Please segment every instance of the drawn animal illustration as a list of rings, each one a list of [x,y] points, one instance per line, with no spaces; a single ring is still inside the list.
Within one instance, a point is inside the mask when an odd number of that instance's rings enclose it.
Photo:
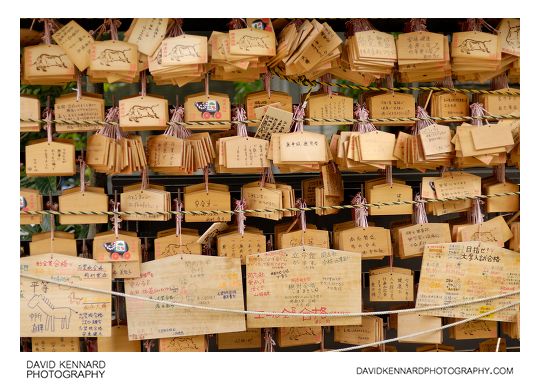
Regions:
[[[124,116],[128,116],[129,120],[138,123],[140,119],[144,118],[159,119],[159,117],[153,109],[159,105],[147,106],[133,105]]]
[[[264,48],[268,49],[270,47],[264,42],[265,37],[257,37],[246,35],[245,35],[238,41],[238,45],[242,50],[249,51],[253,49],[254,48]]]
[[[75,304],[79,305],[81,302],[83,298],[81,297],[75,297],[75,293],[73,292],[72,291],[68,297],[70,304]]]
[[[177,351],[190,350],[197,350],[199,349],[198,345],[194,342],[192,337],[175,337],[169,342],[168,346],[169,350]]]
[[[66,54],[58,55],[42,54],[37,57],[35,62],[31,65],[35,65],[37,70],[44,71],[42,72],[47,72],[47,68],[52,67],[56,67],[67,68],[66,64],[62,58]]]
[[[302,336],[315,336],[315,335],[314,331],[310,328],[293,327],[289,329],[289,331],[288,335],[290,340],[298,341]]]
[[[46,317],[44,326],[45,330],[55,332],[55,320],[61,320],[60,325],[61,329],[69,329],[70,325],[70,321],[72,312],[78,314],[78,312],[69,307],[57,307],[52,304],[49,299],[48,299],[41,294],[37,294],[32,297],[27,303],[28,307],[33,309],[37,307]]]
[[[197,52],[196,47],[195,45],[183,45],[179,44],[175,46],[174,46],[168,55],[172,60],[180,61],[182,58],[187,57],[200,57],[199,53]]]
[[[130,260],[131,254],[128,250],[129,250],[128,243],[122,240],[118,240],[111,242],[104,242],[103,247],[109,252],[111,260],[119,260],[121,257],[126,260]]]
[[[180,253],[182,248],[182,246],[177,244],[168,244],[162,254],[162,257],[165,257],[175,255]]]
[[[132,50],[129,48],[124,50],[120,50],[106,49],[101,52],[98,57],[99,62],[103,65],[109,66],[113,63],[116,62],[131,63],[125,53],[126,52]]]
[[[508,25],[509,29],[506,36],[506,42],[510,45],[515,47],[518,48],[520,47],[520,25],[518,25],[512,26],[508,20]]]
[[[27,201],[24,196],[20,196],[20,211],[28,211],[27,205]]]
[[[471,39],[465,39],[462,43],[458,45],[458,49],[459,47],[462,53],[463,52],[467,54],[469,54],[473,51],[479,51],[483,52],[490,53],[490,52],[486,44],[487,43],[492,41],[490,40],[482,41]]]
[[[491,232],[487,231],[476,231],[478,232],[474,232],[471,236],[471,241],[494,242],[498,241],[495,237]]]
[[[195,102],[195,106],[201,113],[202,118],[205,119],[209,119],[210,117],[214,117],[218,119],[221,118],[222,115],[220,111],[220,106],[217,100],[212,100],[212,99],[205,102]]]

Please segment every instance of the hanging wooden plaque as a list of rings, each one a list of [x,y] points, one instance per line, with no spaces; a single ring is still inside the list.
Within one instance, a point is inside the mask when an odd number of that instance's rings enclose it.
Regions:
[[[472,298],[478,298],[487,297],[519,290],[520,273],[519,268],[519,253],[482,242],[456,242],[433,245],[426,245],[424,251],[416,304],[417,308],[440,305],[450,302],[462,302]],[[471,317],[517,301],[520,295],[513,295],[503,298],[462,306],[421,312],[422,314],[461,318]],[[516,314],[516,307],[511,307],[480,319],[508,322],[512,322]]]
[[[73,141],[68,139],[55,139],[51,143],[44,139],[39,139],[28,142],[25,155],[26,160],[25,163],[27,176],[71,176],[76,173],[75,160],[75,147]]]
[[[38,211],[43,209],[42,204],[42,196],[38,190],[25,188],[20,188],[20,212],[31,211]],[[20,225],[29,224],[40,224],[42,220],[42,215],[36,215],[20,214]]]
[[[117,325],[111,327],[111,337],[97,337],[97,344],[98,352],[141,352],[141,341],[130,341],[128,338],[128,331],[127,326],[123,325]]]
[[[80,352],[80,341],[78,337],[32,337],[32,352]]]
[[[41,116],[40,111],[40,102],[38,97],[29,95],[20,95],[20,119],[35,119],[39,120]],[[40,123],[26,122],[20,121],[20,132],[40,132]]]
[[[240,260],[236,258],[181,254],[144,263],[141,268],[141,277],[125,281],[125,289],[128,294],[175,302],[239,310],[243,310],[243,298]],[[245,319],[243,314],[190,309],[164,304],[126,298],[129,339],[133,340],[245,331]]]
[[[199,93],[186,96],[184,103],[185,113],[185,121],[188,125],[188,129],[221,130],[227,130],[231,128],[230,119],[231,121],[231,110],[229,97],[227,94],[215,93],[211,93],[207,95],[204,93]],[[193,121],[216,122],[225,122],[218,125],[207,125],[191,123]]]
[[[159,338],[159,352],[205,352],[207,349],[207,343],[205,335],[197,335],[195,336],[164,338]]]
[[[20,333],[21,337],[94,337],[111,335],[111,295],[49,283],[36,279],[20,277],[20,318],[21,322]],[[88,259],[52,253],[20,258],[21,273],[76,285],[108,291],[111,287],[111,266],[107,264],[101,264]]]
[[[55,119],[82,121],[86,120],[93,121],[104,121],[104,100],[101,95],[91,94],[83,94],[78,101],[76,94],[67,94],[56,98],[54,107]],[[58,132],[76,132],[95,131],[100,129],[103,126],[99,124],[73,124],[55,123],[55,130]]]
[[[59,198],[59,211],[77,211],[81,210],[86,211],[108,211],[108,197],[104,192],[102,188],[95,188],[87,187],[87,191],[83,192],[80,191],[80,187],[74,187],[74,188],[62,191],[62,194]],[[108,223],[108,215],[92,215],[78,215],[60,215],[59,217],[60,224],[85,224]]]
[[[361,317],[311,317],[310,314],[342,313],[361,312],[361,256],[356,253],[306,246],[300,246],[247,256],[246,260],[247,294],[247,310],[260,311],[306,313],[304,317],[296,316],[285,317],[281,316],[247,315],[248,328],[264,327],[340,325],[354,323],[361,323]]]
[[[121,128],[125,131],[163,130],[167,128],[167,121],[169,117],[168,112],[168,102],[165,98],[147,95],[126,98],[119,101],[119,123]]]

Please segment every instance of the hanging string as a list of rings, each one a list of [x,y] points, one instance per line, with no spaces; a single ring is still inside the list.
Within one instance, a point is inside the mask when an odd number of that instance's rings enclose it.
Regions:
[[[321,82],[323,82],[321,85],[322,92],[327,94],[328,96],[332,96],[333,94],[332,90],[332,86],[328,84],[322,84],[325,83],[331,83],[332,81],[332,75],[330,74],[325,74],[321,76]]]
[[[183,19],[181,18],[173,18],[171,23],[166,34],[166,37],[174,37],[182,35],[184,35],[184,33],[182,28],[183,24]]]
[[[75,67],[77,83],[76,88],[76,101],[79,102],[82,96],[82,73],[77,69],[79,68]]]
[[[483,201],[479,198],[474,198],[472,201],[472,206],[468,213],[468,217],[469,223],[474,224],[480,224],[484,222],[484,217],[482,212],[481,205],[483,205]]]
[[[265,328],[264,331],[264,338],[265,344],[264,351],[267,352],[273,352],[275,351],[274,347],[276,343],[273,338],[273,329],[271,328]]]
[[[504,184],[506,182],[505,177],[506,171],[505,167],[506,165],[507,164],[503,163],[497,166],[496,167],[496,173],[497,181]]]
[[[424,224],[428,223],[428,220],[425,205],[425,201],[422,200],[421,194],[416,194],[413,215],[413,223],[416,224]]]
[[[119,234],[120,222],[122,221],[118,213],[120,209],[120,202],[117,201],[116,195],[115,193],[115,198],[113,202],[111,199],[112,211],[114,212],[113,217],[110,219],[113,223],[113,229],[115,236],[116,240],[117,239],[119,238]]]
[[[349,20],[345,22],[345,26],[346,30],[345,35],[347,38],[352,36],[357,32],[367,31],[371,30],[375,30],[375,29],[372,24],[371,24],[367,18],[355,18]]]
[[[50,237],[51,243],[55,238],[55,216],[52,214],[49,215],[50,233]],[[58,204],[53,202],[52,198],[52,194],[49,194],[49,199],[46,205],[49,210],[52,210],[57,211],[58,209]]]
[[[114,139],[119,140],[123,135],[119,128],[117,124],[119,120],[119,107],[111,107],[107,112],[105,119],[105,123],[103,126],[97,133]]]
[[[267,70],[263,76],[264,89],[266,90],[268,99],[272,98],[271,97],[271,84],[272,74],[267,68]]]
[[[44,24],[44,30],[42,38],[43,42],[47,45],[51,45],[52,43],[52,34],[53,34],[58,30],[60,26],[59,25],[54,19],[48,18],[43,18],[38,20]]]
[[[47,142],[51,143],[53,141],[52,132],[52,131],[53,109],[51,107],[50,96],[47,96],[47,101],[46,106],[43,112],[43,119],[47,121],[46,126],[47,138]]]
[[[172,117],[171,118],[172,123],[165,132],[165,136],[166,135],[174,136],[182,139],[186,139],[192,135],[192,132],[183,124],[184,120],[185,110],[182,106],[178,106],[171,110]]]
[[[353,219],[356,227],[367,228],[368,226],[368,222],[367,218],[368,214],[368,210],[366,206],[367,200],[362,196],[361,192],[358,192],[351,201],[351,205],[361,205],[361,207],[356,207],[352,210],[353,214]]]
[[[233,116],[232,120],[236,122],[235,123],[237,131],[237,136],[244,137],[248,137],[248,136],[245,120],[246,122],[247,116],[247,115],[243,105],[236,105],[233,109],[232,114],[233,112]]]
[[[482,103],[472,103],[470,106],[471,114],[472,118],[471,125],[477,126],[481,126],[483,125],[482,120],[483,116],[488,113],[484,108]]]
[[[209,167],[210,166],[206,165],[203,170],[203,174],[205,187],[205,192],[208,193],[209,189]]]
[[[361,103],[355,103],[353,113],[355,119],[362,120],[360,121],[355,121],[353,125],[351,130],[356,132],[365,133],[373,131],[376,131],[376,127],[374,126],[372,122],[368,121],[369,115],[369,111],[365,103],[359,104]]]
[[[469,18],[465,20],[467,21],[461,22],[459,23],[462,31],[475,31],[480,32],[482,31],[482,27],[486,27],[489,31],[493,33],[498,34],[498,30],[494,28],[485,21],[484,19],[480,18]]]
[[[411,18],[410,21],[406,22],[405,25],[405,32],[427,32],[427,27],[426,25],[427,19],[423,18]]]
[[[143,97],[147,95],[147,79],[146,70],[140,72],[140,95]]]
[[[387,165],[386,167],[385,165],[385,173],[386,183],[390,185],[391,187],[393,184],[393,172],[392,167],[391,165]]]
[[[451,88],[451,89],[455,88],[454,85],[454,83],[451,75],[447,75],[449,76],[445,76],[441,81],[436,81],[434,82],[434,86],[438,87]],[[456,91],[452,92],[455,94],[458,92]]]
[[[175,208],[178,213],[175,216],[176,230],[175,235],[176,233],[176,237],[181,237],[181,222],[182,224],[183,214],[179,211],[181,211],[183,207],[182,203],[179,198],[175,198],[174,200],[175,204]],[[181,242],[181,238],[180,239],[180,244]]]
[[[144,167],[141,172],[141,190],[145,190],[148,189],[149,181],[148,171],[148,167]]]
[[[239,18],[234,18],[228,23],[228,27],[230,31],[231,30],[239,29],[247,27],[247,24],[245,19]]]
[[[80,170],[80,175],[79,173],[80,179],[80,191],[81,193],[85,193],[86,189],[85,175],[86,167],[86,163],[84,159],[84,153],[82,150],[81,155],[78,159]]]
[[[242,211],[246,209],[246,200],[243,198],[239,200],[235,200],[235,202],[236,208],[235,206],[237,224],[238,228],[238,231],[240,235],[244,236],[245,224],[246,217],[244,212]]]
[[[505,72],[499,75],[498,75],[491,79],[491,89],[494,90],[504,89],[509,88],[508,79],[507,73]]]
[[[435,124],[435,121],[431,119],[430,115],[429,115],[423,107],[417,105],[416,110],[416,117],[421,119],[416,121],[411,131],[412,135],[418,135],[420,130],[431,125]]]
[[[90,31],[90,35],[95,35],[95,39],[98,40],[104,33],[109,32],[110,36],[110,40],[119,40],[118,33],[118,29],[121,25],[121,21],[117,19],[106,18],[102,24],[94,31]]]
[[[292,124],[291,131],[294,132],[303,132],[304,119],[305,113],[305,109],[307,106],[307,100],[306,100],[300,105],[298,105],[294,106],[293,122]]]
[[[204,87],[205,91],[205,95],[208,99],[210,97],[209,94],[209,89],[210,75],[208,71],[205,75]]]

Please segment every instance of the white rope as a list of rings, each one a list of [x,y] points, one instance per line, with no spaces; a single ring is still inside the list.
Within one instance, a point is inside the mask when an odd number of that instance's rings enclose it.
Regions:
[[[457,303],[418,308],[371,312],[349,313],[345,314],[335,313],[323,314],[271,312],[242,310],[212,307],[199,305],[186,304],[134,295],[108,290],[86,287],[78,285],[21,273],[20,276],[25,278],[32,279],[68,287],[128,298],[158,303],[161,304],[202,310],[218,312],[258,315],[277,316],[293,316],[304,317],[307,315],[317,317],[351,317],[394,314],[421,312],[431,310],[436,310],[472,304],[512,296],[520,293],[520,290],[507,293]]]
[[[452,323],[444,325],[440,327],[429,329],[398,337],[366,344],[362,345],[358,345],[350,347],[332,350],[327,351],[329,352],[341,352],[354,350],[361,349],[365,348],[398,341],[403,339],[410,338],[442,330],[482,318],[495,313],[515,306],[520,304],[519,301],[495,309],[475,316]]]

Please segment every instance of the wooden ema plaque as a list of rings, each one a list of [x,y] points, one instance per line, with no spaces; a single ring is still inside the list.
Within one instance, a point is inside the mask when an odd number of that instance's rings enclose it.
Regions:
[[[78,337],[32,337],[32,352],[80,352],[80,342]]]
[[[385,268],[375,269],[370,271],[370,302],[414,301],[414,273],[412,270],[408,269],[393,267],[383,267]]]
[[[217,125],[206,125],[193,123],[188,124],[193,121],[222,122],[231,121],[231,110],[229,97],[227,94],[211,93],[208,96],[203,93],[198,93],[192,95],[186,96],[184,103],[185,113],[185,121],[188,125],[188,129],[221,130],[227,130],[231,128],[230,122]]]
[[[97,337],[97,344],[98,352],[141,352],[141,341],[130,341],[128,338],[128,331],[127,326],[123,325],[117,325],[111,327],[111,337]]]
[[[360,345],[367,344],[383,340],[383,318],[372,316],[362,317],[362,324],[359,325],[334,326],[334,342],[355,345]]]
[[[159,352],[205,352],[207,349],[207,345],[206,336],[202,335],[198,335],[194,336],[165,338],[159,338]]]
[[[172,234],[156,238],[154,239],[154,251],[155,259],[160,259],[179,254],[201,254],[202,250],[202,245],[196,242],[199,238],[199,236],[195,234],[182,234],[178,236],[174,233]]]
[[[233,232],[217,236],[217,253],[219,256],[240,258],[243,265],[245,265],[246,256],[248,255],[261,253],[266,251],[266,237],[262,234],[246,232],[243,235],[237,232]]]
[[[387,93],[370,97],[368,100],[368,108],[370,112],[371,118],[381,119],[394,118],[409,118],[415,116],[415,99],[412,94],[394,93]],[[401,126],[414,124],[414,121],[395,122],[373,122],[374,125],[392,126],[397,125]]]
[[[277,344],[281,347],[288,347],[308,345],[317,344],[321,344],[322,332],[322,327],[312,326],[314,327],[282,327],[277,329]]]
[[[417,295],[416,308],[441,305],[448,303],[459,302],[506,293],[519,290],[520,280],[520,262],[519,253],[482,242],[456,242],[425,246],[422,262],[421,275]],[[513,295],[508,297],[462,306],[422,312],[422,314],[461,318],[469,318],[502,306],[508,305],[519,300],[519,295]],[[510,322],[514,321],[517,312],[516,307],[511,307],[482,318],[484,320]]]
[[[240,260],[236,258],[181,254],[141,264],[141,278],[126,280],[125,289],[128,294],[181,303],[239,310],[243,310],[243,298]],[[129,340],[135,340],[243,331],[245,327],[244,314],[206,311],[128,298],[126,302],[129,336]]]
[[[210,186],[208,192],[205,191],[203,183],[197,191],[185,190],[184,199],[184,209],[187,211],[200,211],[223,210],[231,210],[230,203],[230,192],[219,188],[212,188],[217,186]],[[199,215],[193,214],[185,214],[185,222],[227,222],[231,220],[231,213],[226,213],[224,214],[203,214]],[[225,188],[229,189],[226,185]]]
[[[20,119],[40,119],[40,103],[39,98],[34,96],[28,95],[20,95]],[[25,122],[21,121],[20,124],[20,132],[40,132],[40,123]]]
[[[348,313],[361,312],[361,256],[356,253],[306,246],[300,246],[247,256],[246,262],[247,296],[247,309],[253,311],[266,311],[288,313],[305,313],[305,316],[283,316],[247,315],[247,322],[249,328],[267,327],[344,325],[342,324],[361,323],[361,317],[311,317],[310,314]]]
[[[460,324],[450,328],[449,337],[458,340],[480,339],[495,338],[498,336],[497,331],[497,322],[493,321],[479,320],[476,320],[461,324]],[[453,319],[452,318],[448,320],[451,324],[459,320]]]
[[[37,211],[42,210],[42,197],[39,191],[34,189],[22,188],[20,190],[20,212],[31,211]],[[34,215],[20,214],[20,225],[29,224],[40,224],[42,220],[42,215]]]
[[[76,94],[67,94],[56,98],[54,108],[55,119],[72,120],[83,120],[104,121],[104,100],[101,95],[93,94],[85,94],[81,95],[80,100],[77,100]],[[76,132],[95,131],[100,129],[103,126],[98,124],[93,125],[85,124],[71,124],[55,123],[55,128],[56,132]]]
[[[135,232],[119,231],[118,239],[112,231],[96,234],[93,240],[93,250],[92,254],[94,259],[99,262],[108,262],[112,263],[112,274],[113,278],[136,278],[140,277],[141,261],[141,241]]]
[[[353,119],[353,98],[345,96],[339,95],[317,94],[319,95],[312,95],[308,100],[306,111],[306,118],[331,119]],[[350,125],[350,122],[324,122],[310,121],[306,121],[306,125],[320,126],[333,125]]]
[[[255,109],[266,106],[270,104],[279,103],[280,105],[276,108],[292,113],[292,97],[284,92],[274,91],[270,92],[270,98],[267,91],[260,91],[251,93],[246,96],[246,112],[248,120],[257,119],[256,113]]]
[[[59,139],[49,142],[45,138],[29,141],[26,147],[25,160],[26,172],[27,176],[37,177],[40,176],[71,176],[76,173],[75,158],[75,147],[73,141],[68,139]]]
[[[20,333],[21,337],[94,337],[111,335],[111,295],[49,283],[36,279],[20,277],[20,320],[21,324]],[[21,273],[60,281],[64,283],[103,290],[111,290],[111,266],[107,264],[101,264],[89,259],[51,253],[20,258]]]
[[[258,349],[262,347],[261,329],[247,329],[246,331],[229,333],[223,333],[217,334],[217,346],[219,350],[244,349]]]
[[[416,333],[422,331],[442,327],[442,318],[418,314],[419,313],[399,313],[397,317],[397,336],[400,337]],[[421,343],[442,344],[442,330],[432,332],[419,335],[415,337],[401,338],[397,341],[401,343]]]
[[[168,110],[168,102],[165,98],[146,95],[144,96],[137,96],[119,100],[119,123],[121,128],[125,131],[163,130],[167,128],[167,121],[169,117]]]
[[[30,255],[37,255],[49,253],[55,253],[73,256],[77,256],[77,247],[75,238],[73,233],[69,233],[57,231],[54,232],[54,238],[51,238],[51,233],[49,232],[37,233],[32,235],[32,240],[29,245],[30,247]]]
[[[87,187],[85,192],[81,192],[80,187],[75,187],[71,189],[63,190],[62,194],[59,198],[59,211],[79,211],[82,207],[84,211],[108,211],[108,197],[104,192],[104,188],[91,187]],[[70,224],[87,224],[108,223],[108,217],[106,214],[102,215],[88,215],[60,215],[59,221],[61,225]]]

